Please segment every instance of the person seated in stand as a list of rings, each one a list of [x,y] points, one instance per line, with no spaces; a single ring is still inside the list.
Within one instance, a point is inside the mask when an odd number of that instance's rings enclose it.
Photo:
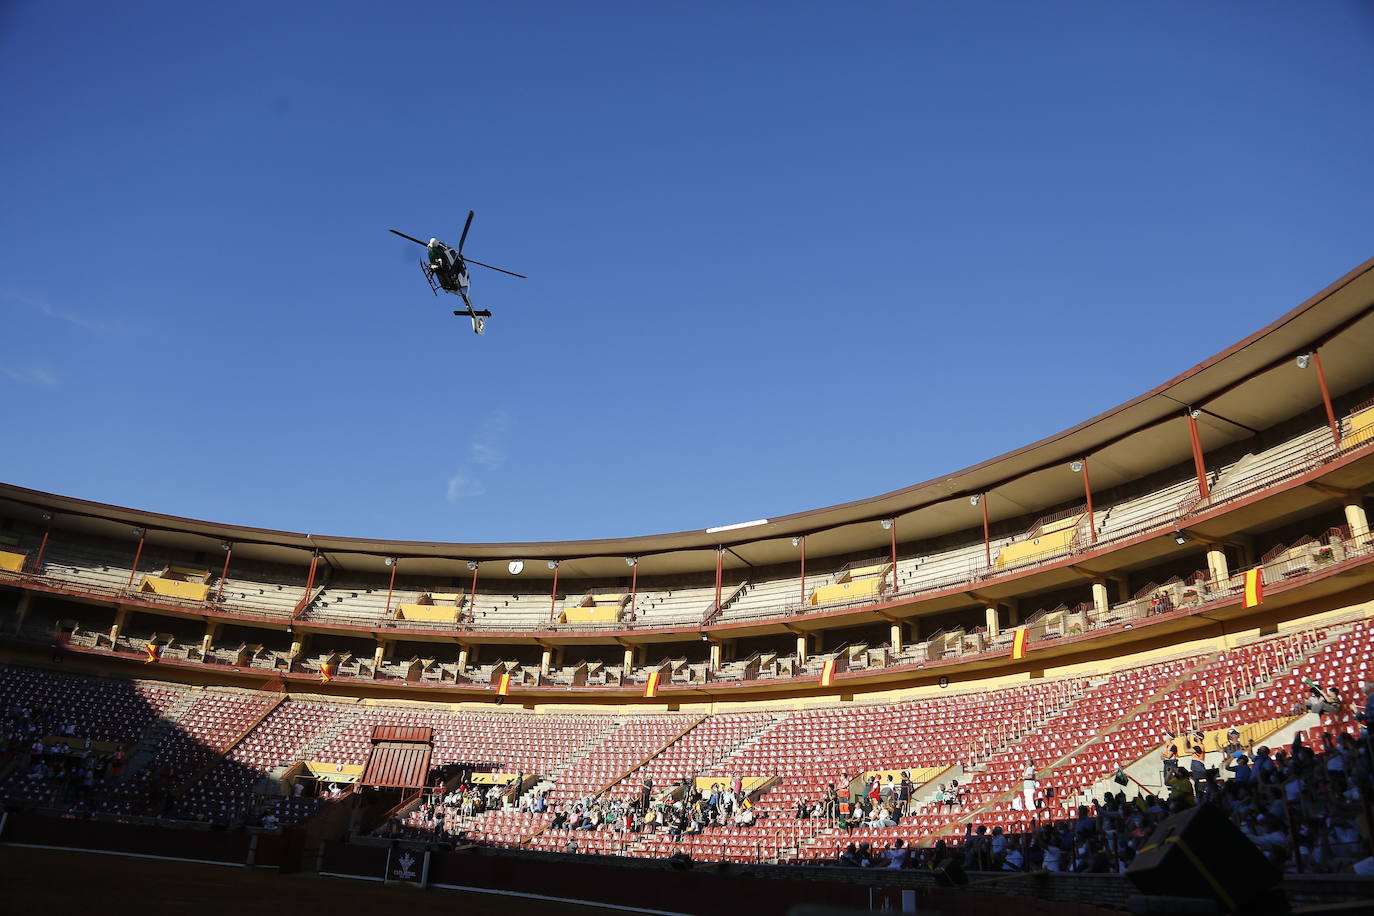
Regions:
[[[807,799],[803,798],[798,804],[796,810],[796,820],[809,819],[811,816],[811,807]]]
[[[909,858],[909,850],[902,839],[899,838],[894,840],[891,846],[885,851],[886,863],[885,867],[892,869],[898,869],[906,866]]]
[[[897,826],[897,821],[893,818],[891,810],[885,805],[878,805],[875,810],[869,823],[869,827],[880,828]]]
[[[850,842],[843,851],[839,854],[837,864],[844,867],[859,867],[858,852],[856,845]]]
[[[753,825],[756,821],[756,817],[755,810],[749,806],[741,806],[734,818],[734,825],[740,827],[747,827]]]

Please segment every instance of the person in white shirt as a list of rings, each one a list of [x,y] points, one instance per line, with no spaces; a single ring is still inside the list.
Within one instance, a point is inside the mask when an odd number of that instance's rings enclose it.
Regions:
[[[901,838],[894,840],[892,845],[885,853],[887,860],[886,868],[897,869],[904,867],[909,857],[909,851]]]

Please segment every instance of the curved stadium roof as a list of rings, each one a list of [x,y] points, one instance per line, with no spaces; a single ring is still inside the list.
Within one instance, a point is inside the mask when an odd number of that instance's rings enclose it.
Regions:
[[[1211,451],[1249,438],[1312,407],[1317,383],[1293,365],[1294,356],[1319,347],[1327,381],[1334,398],[1374,381],[1374,266],[1372,258],[1267,326],[1154,389],[1071,428],[979,464],[896,491],[833,506],[803,511],[748,526],[595,540],[472,544],[384,540],[271,530],[176,517],[0,484],[0,500],[10,504],[15,516],[37,521],[42,511],[59,513],[63,527],[126,538],[130,525],[148,528],[149,539],[192,550],[212,549],[222,540],[234,541],[238,555],[280,562],[297,561],[303,552],[322,551],[339,567],[380,570],[386,556],[413,558],[406,568],[424,574],[426,557],[436,572],[457,560],[504,561],[483,576],[505,576],[504,560],[562,560],[564,575],[591,577],[624,575],[624,556],[642,557],[646,573],[671,574],[713,569],[717,546],[729,547],[739,560],[756,566],[796,561],[790,538],[807,534],[810,554],[822,556],[885,550],[889,534],[873,522],[896,517],[903,543],[981,526],[982,509],[971,506],[967,497],[983,493],[992,524],[1082,499],[1082,481],[1062,467],[1073,459],[1089,457],[1094,491],[1107,490],[1191,459],[1185,410],[1201,408],[1198,424],[1204,451]]]

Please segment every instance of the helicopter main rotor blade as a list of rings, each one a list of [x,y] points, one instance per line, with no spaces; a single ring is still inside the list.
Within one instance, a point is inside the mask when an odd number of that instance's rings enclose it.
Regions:
[[[405,239],[412,241],[425,247],[428,247],[428,243],[393,229],[388,230],[388,231]]]
[[[476,211],[470,210],[460,239],[460,243],[457,250],[460,256],[462,253],[466,238],[474,217]]]
[[[527,276],[477,261],[469,257],[463,257],[464,262],[480,266],[520,278],[528,278]]]

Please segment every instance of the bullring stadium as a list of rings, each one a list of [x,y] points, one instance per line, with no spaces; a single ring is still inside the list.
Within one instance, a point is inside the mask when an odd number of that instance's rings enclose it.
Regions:
[[[1374,479],[1374,267],[1371,260],[1224,351],[1128,402],[1014,451],[913,486],[840,505],[706,529],[615,539],[514,543],[428,543],[275,531],[171,516],[5,485],[0,488],[0,691],[8,740],[0,770],[5,857],[38,873],[74,849],[122,854],[131,865],[155,861],[158,880],[279,892],[286,875],[321,877],[291,894],[372,893],[375,885],[427,885],[434,899],[543,911],[784,912],[799,901],[862,909],[989,908],[1012,893],[1027,911],[1105,913],[1144,893],[1210,898],[1217,908],[1265,912],[1279,894],[1295,907],[1368,900],[1374,857],[1367,708],[1374,646],[1374,548],[1365,501]],[[1195,874],[1160,863],[1159,824],[1205,810],[1218,841],[1192,840]],[[1251,871],[1237,883],[1213,859],[1219,842]],[[1243,834],[1256,863],[1230,844]]]

